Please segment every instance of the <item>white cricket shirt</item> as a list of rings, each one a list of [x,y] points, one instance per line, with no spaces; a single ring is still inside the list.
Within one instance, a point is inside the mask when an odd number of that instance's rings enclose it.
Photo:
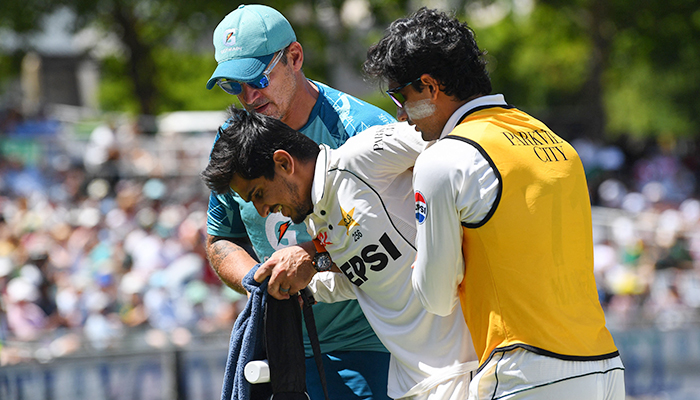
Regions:
[[[376,334],[392,354],[388,383],[388,396],[398,398],[422,394],[451,379],[462,378],[477,367],[477,358],[459,306],[446,316],[433,315],[424,309],[412,288],[411,268],[416,256],[414,244],[416,230],[414,198],[412,187],[412,168],[416,159],[426,145],[414,128],[404,122],[370,128],[357,135],[335,150],[323,145],[317,161],[312,191],[314,211],[306,220],[310,234],[322,242],[343,274],[329,272],[317,274],[309,285],[318,301],[331,302],[356,298]],[[440,398],[464,398],[464,392],[460,391]]]

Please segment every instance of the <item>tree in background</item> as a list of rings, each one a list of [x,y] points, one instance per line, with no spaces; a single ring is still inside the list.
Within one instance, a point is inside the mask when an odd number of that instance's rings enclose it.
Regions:
[[[514,0],[475,2],[467,7],[466,19],[477,28],[477,38],[489,52],[494,62],[492,75],[495,88],[506,93],[515,104],[532,109],[544,119],[575,134],[601,139],[622,134],[637,136],[697,136],[700,129],[700,103],[696,95],[700,89],[700,9],[693,0],[643,1],[619,0],[541,0],[537,1]],[[482,11],[501,8],[499,21],[483,24],[480,16],[489,14]],[[532,5],[527,13],[517,12],[524,4]]]
[[[391,112],[395,111],[391,103],[376,90],[369,92],[357,77],[368,46],[377,41],[390,22],[414,11],[423,4],[452,10],[475,28],[480,45],[488,51],[495,90],[507,94],[510,101],[573,135],[603,138],[613,134],[628,134],[640,136],[696,136],[700,128],[700,67],[700,9],[693,0],[481,0],[410,1],[406,0],[271,0],[259,2],[276,8],[289,18],[306,53],[305,72],[309,78],[321,80],[375,103]],[[102,64],[101,105],[103,109],[152,115],[173,110],[222,109],[234,99],[218,90],[206,91],[204,85],[215,65],[211,35],[216,24],[240,3],[220,0],[181,1],[176,0],[25,0],[0,2],[0,25],[24,34],[37,29],[42,16],[61,7],[68,7],[76,14],[75,29],[96,25],[118,39],[124,51],[104,59]],[[5,59],[17,63],[18,58],[5,55]],[[0,74],[7,74],[8,68],[3,64]]]
[[[187,65],[189,55],[201,44],[201,33],[209,27],[215,19],[229,7],[224,1],[213,1],[199,2],[172,0],[59,0],[55,3],[68,8],[76,15],[75,30],[90,26],[95,26],[106,32],[114,34],[122,44],[124,51],[121,57],[112,58],[112,64],[108,65],[107,72],[122,72],[128,79],[120,83],[129,85],[128,92],[123,94],[136,100],[138,107],[135,111],[141,114],[154,115],[169,109],[168,88],[177,84],[173,77],[165,75],[162,66],[163,61],[169,62],[171,66],[170,70],[177,71],[179,61]],[[183,52],[181,59],[173,59],[172,52]],[[107,73],[108,79],[116,80]]]

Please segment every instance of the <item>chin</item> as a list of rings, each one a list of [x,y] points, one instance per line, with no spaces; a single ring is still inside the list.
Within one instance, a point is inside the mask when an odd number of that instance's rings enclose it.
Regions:
[[[301,224],[305,221],[306,217],[307,216],[300,216],[298,215],[291,218],[291,219],[294,224]]]
[[[432,134],[429,132],[421,131],[419,130],[420,134],[421,132],[421,137],[424,141],[428,142],[433,141],[439,138],[441,136],[438,134]]]
[[[311,208],[305,213],[299,213],[298,215],[291,217],[293,223],[296,224],[300,224],[304,222],[307,216],[313,213],[313,207],[309,207]]]

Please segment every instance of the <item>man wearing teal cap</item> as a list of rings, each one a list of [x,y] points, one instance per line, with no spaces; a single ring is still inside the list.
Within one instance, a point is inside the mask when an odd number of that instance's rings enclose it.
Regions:
[[[213,37],[217,67],[207,83],[208,90],[217,85],[229,94],[236,95],[245,109],[274,117],[317,142],[336,148],[352,136],[370,126],[395,122],[393,117],[379,108],[318,82],[306,79],[302,70],[304,53],[289,22],[275,9],[261,5],[241,5],[223,19],[215,29]],[[243,293],[241,279],[259,262],[245,250],[251,244],[259,261],[277,265],[276,274],[270,278],[267,290],[277,297],[284,297],[301,289],[313,269],[311,262],[316,251],[304,224],[296,224],[278,212],[262,218],[251,203],[247,203],[231,191],[222,195],[210,194],[207,225],[207,251],[211,265],[226,284]],[[356,300],[338,303],[314,305],[314,311],[329,393],[333,399],[386,399],[389,353],[373,333]],[[312,400],[324,398],[310,346],[306,337],[307,373],[307,388]]]

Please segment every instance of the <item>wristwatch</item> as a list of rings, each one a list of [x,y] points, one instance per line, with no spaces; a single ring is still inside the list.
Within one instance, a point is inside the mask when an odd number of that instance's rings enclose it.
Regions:
[[[330,255],[326,250],[322,252],[318,252],[314,255],[313,259],[312,264],[316,271],[319,272],[329,271],[332,266],[332,261]]]

